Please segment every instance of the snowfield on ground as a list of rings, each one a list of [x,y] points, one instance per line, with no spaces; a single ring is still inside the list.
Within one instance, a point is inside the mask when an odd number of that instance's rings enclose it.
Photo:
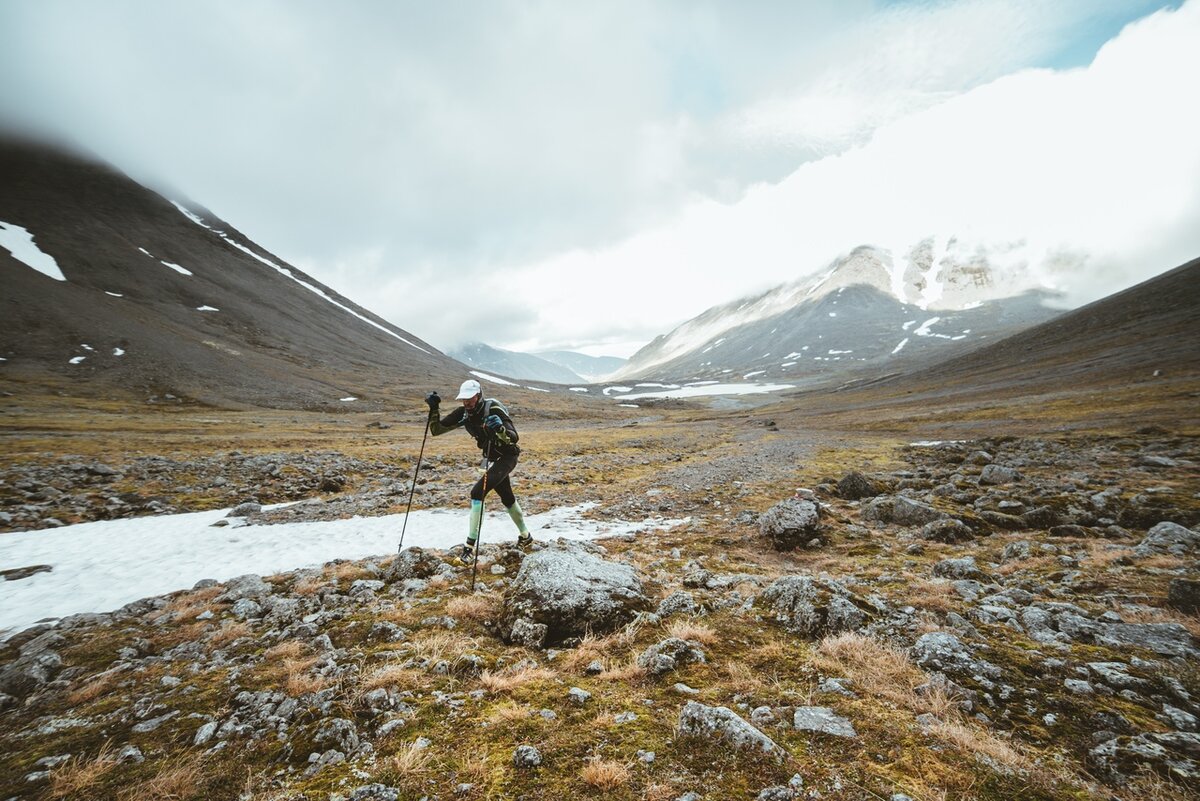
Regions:
[[[489,374],[474,370],[471,370],[470,374],[484,381],[506,386],[517,386],[515,383]]]
[[[701,386],[687,386],[675,389],[656,392],[634,393],[620,396],[620,400],[624,401],[648,398],[677,398],[698,397],[714,395],[734,395],[764,393],[793,389],[795,385],[787,384],[768,384],[749,383],[745,384],[712,384]]]
[[[231,518],[229,527],[212,527],[230,511],[222,510],[84,523],[59,528],[0,534],[0,563],[8,568],[47,564],[54,569],[25,579],[0,582],[0,637],[41,621],[79,613],[112,611],[136,599],[187,589],[205,577],[223,581],[247,573],[265,575],[323,564],[334,559],[357,559],[395,554],[405,518],[402,514],[331,521],[247,525],[244,518]],[[669,528],[688,521],[654,518],[638,521],[586,519],[583,514],[597,504],[588,503],[525,516],[534,539],[586,540]],[[412,511],[405,530],[404,546],[447,549],[465,540],[467,511],[435,509]],[[481,530],[483,543],[514,542],[517,532],[506,512],[487,513]]]
[[[9,251],[14,258],[35,270],[56,280],[67,281],[54,258],[40,249],[34,242],[32,234],[21,226],[0,221],[0,246]]]

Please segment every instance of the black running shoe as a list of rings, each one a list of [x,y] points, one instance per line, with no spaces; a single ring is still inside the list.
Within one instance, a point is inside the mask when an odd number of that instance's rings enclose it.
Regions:
[[[527,532],[520,534],[517,540],[517,547],[524,549],[529,549],[533,543],[533,539],[531,534]]]

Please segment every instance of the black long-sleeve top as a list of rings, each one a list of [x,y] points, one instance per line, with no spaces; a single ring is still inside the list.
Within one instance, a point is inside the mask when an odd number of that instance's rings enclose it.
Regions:
[[[457,407],[444,417],[440,418],[437,409],[431,408],[429,414],[429,427],[432,434],[436,436],[463,426],[488,458],[494,459],[503,456],[515,456],[521,452],[517,444],[519,435],[506,409],[495,399],[479,400],[471,413],[463,406]],[[484,425],[485,418],[491,414],[497,415],[503,423],[502,428],[495,432],[489,432]]]

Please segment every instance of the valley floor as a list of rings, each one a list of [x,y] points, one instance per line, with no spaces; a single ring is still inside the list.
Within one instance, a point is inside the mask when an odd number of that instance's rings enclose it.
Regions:
[[[518,418],[524,451],[513,486],[533,515],[588,502],[595,526],[611,520],[688,519],[667,531],[611,534],[588,546],[596,556],[635,567],[652,610],[623,627],[541,650],[504,641],[495,627],[524,554],[501,543],[482,552],[478,587],[432,543],[436,569],[420,578],[403,573],[401,560],[348,553],[320,567],[192,588],[21,632],[0,647],[0,798],[483,799],[1008,799],[1168,799],[1200,797],[1200,622],[1195,604],[1200,547],[1200,454],[1196,433],[1167,408],[1151,419],[1099,421],[1048,407],[1040,421],[994,409],[933,419],[784,404],[725,413],[669,402],[635,410],[558,409]],[[255,529],[403,513],[422,433],[420,416],[226,412],[189,408],[140,413],[43,407],[4,418],[1,499],[6,529],[52,529],[77,523],[224,509],[237,503],[318,500],[260,512]],[[414,507],[461,509],[478,464],[466,436],[429,440]],[[681,715],[689,702],[729,709],[779,745],[780,757],[745,751],[682,730]],[[810,490],[821,506],[820,524],[795,550],[777,551],[762,530],[765,513],[799,488]],[[810,576],[812,620],[771,600],[779,579]],[[701,655],[658,673],[642,655],[673,638]],[[847,627],[829,613],[844,600],[862,615]],[[525,745],[538,750],[540,766],[521,761]],[[798,721],[846,721],[809,729]]]

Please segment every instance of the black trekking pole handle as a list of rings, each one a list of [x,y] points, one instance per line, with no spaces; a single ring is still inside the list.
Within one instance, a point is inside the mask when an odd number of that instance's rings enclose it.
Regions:
[[[417,478],[423,457],[423,452],[428,435],[430,425],[427,417],[419,455],[414,472],[410,494],[404,520],[398,551],[399,552],[403,550],[403,543],[408,519],[412,504]]]
[[[473,560],[470,592],[473,593],[475,588],[477,567],[479,551],[482,544],[482,526],[484,515],[484,510],[481,505],[480,516],[480,520]],[[489,438],[487,451],[484,462],[484,469],[482,479],[482,490],[481,497],[486,501],[487,485],[487,479],[490,460],[491,442]]]

